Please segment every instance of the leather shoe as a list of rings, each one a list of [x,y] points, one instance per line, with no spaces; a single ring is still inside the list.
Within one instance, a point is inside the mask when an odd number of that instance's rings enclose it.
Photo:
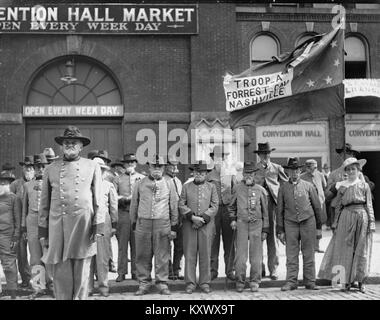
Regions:
[[[311,284],[309,284],[305,285],[305,289],[312,290],[319,290],[320,288],[313,283]]]
[[[113,263],[109,263],[109,272],[113,273],[117,273],[117,271],[115,265]]]
[[[236,291],[240,293],[243,292],[244,288],[243,286],[237,286],[236,289]]]
[[[270,275],[270,279],[273,280],[278,280],[278,275],[274,273]]]
[[[228,279],[232,281],[235,281],[236,280],[236,276],[232,273],[229,273],[227,276]]]
[[[259,284],[257,283],[250,283],[250,288],[251,292],[257,292],[259,288]]]
[[[123,274],[119,274],[115,281],[117,282],[121,282],[125,280],[125,275]]]
[[[315,252],[320,253],[324,253],[325,251],[320,249],[316,249]]]
[[[169,289],[167,288],[165,288],[160,291],[161,295],[170,295],[171,293]]]
[[[366,291],[366,286],[364,285],[365,284],[359,283],[358,287],[360,292],[363,293],[367,292]]]
[[[109,289],[104,287],[100,287],[102,288],[99,288],[99,292],[101,296],[106,297],[110,296],[109,295]]]
[[[211,291],[210,287],[206,286],[205,287],[201,287],[201,291],[204,293],[209,294]]]
[[[134,280],[138,281],[137,280],[137,278],[136,274],[132,274],[132,275],[131,279]]]
[[[281,286],[281,291],[286,291],[295,290],[297,289],[297,285],[296,284],[286,283],[282,288]]]
[[[187,287],[185,291],[187,294],[192,294],[193,292],[193,288],[191,287]]]
[[[140,288],[135,292],[135,296],[140,296],[144,295],[148,293],[147,290]]]
[[[30,286],[30,281],[22,281],[22,283],[20,285],[21,288],[29,288]]]
[[[211,280],[213,280],[217,278],[218,277],[218,273],[216,272],[211,272]]]

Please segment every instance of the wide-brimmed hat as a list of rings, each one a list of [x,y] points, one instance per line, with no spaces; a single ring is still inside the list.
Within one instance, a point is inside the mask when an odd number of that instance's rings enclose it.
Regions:
[[[251,173],[259,170],[259,169],[256,164],[257,163],[250,161],[246,161],[248,162],[244,162],[243,173],[243,174],[246,173]]]
[[[253,153],[269,153],[277,149],[273,148],[271,148],[269,142],[264,142],[266,143],[258,143],[258,149],[253,151],[255,152]]]
[[[168,163],[166,162],[164,157],[160,155],[155,155],[149,159],[147,163],[147,164],[152,165],[165,165]]]
[[[297,169],[303,167],[302,163],[301,165],[299,159],[300,158],[294,157],[295,158],[290,157],[292,158],[288,158],[287,165],[282,166],[286,169]]]
[[[59,158],[59,156],[56,156],[54,150],[51,148],[45,148],[43,151],[43,153],[48,161],[51,160],[55,160]]]
[[[87,137],[83,136],[80,131],[76,126],[68,126],[64,131],[63,136],[61,136],[55,137],[55,141],[60,145],[62,145],[64,139],[75,139],[80,140],[83,144],[83,146],[87,146],[92,141]]]
[[[137,162],[137,159],[135,154],[133,153],[128,153],[124,155],[122,160],[120,161],[125,163],[128,162]]]
[[[124,164],[121,159],[118,159],[116,160],[112,163],[110,165],[111,168],[114,168],[116,166],[120,166],[124,167]]]
[[[202,161],[199,161],[190,166],[189,169],[193,171],[198,171],[198,172],[202,171],[206,171],[208,172],[212,171],[212,170],[207,162],[200,160]]]
[[[14,174],[9,172],[10,171],[2,171],[0,174],[0,180],[9,180],[7,181],[11,182],[15,180],[15,176]]]
[[[354,164],[358,164],[360,168],[361,169],[367,162],[367,160],[365,159],[359,159],[352,157],[348,158],[343,162],[342,167],[340,168],[344,170],[347,166]]]
[[[102,169],[106,170],[110,170],[110,167],[106,165],[104,160],[103,159],[99,157],[96,157],[92,160],[95,162],[99,164]]]
[[[210,157],[213,157],[214,155],[219,156],[227,155],[231,154],[229,152],[225,150],[224,146],[217,145],[215,146],[214,146],[213,150],[209,153]]]
[[[28,166],[28,165],[32,166],[34,161],[33,160],[33,156],[31,155],[29,155],[24,157],[24,161],[18,163],[22,166]]]
[[[340,148],[336,148],[336,152],[339,154],[341,153],[345,150],[346,153],[351,153],[355,155],[361,154],[360,153],[360,152],[356,150],[352,149],[352,145],[349,143],[345,143],[345,147]]]
[[[47,160],[45,155],[42,152],[41,154],[37,154],[33,156],[33,163],[34,165],[41,164],[45,165],[49,164]]]
[[[103,159],[106,164],[107,164],[111,163],[111,159],[109,159],[108,152],[105,150],[99,150],[97,154],[97,155],[94,156],[102,159]]]
[[[2,165],[2,170],[15,170],[15,166],[14,166],[8,162],[6,162],[6,163]]]

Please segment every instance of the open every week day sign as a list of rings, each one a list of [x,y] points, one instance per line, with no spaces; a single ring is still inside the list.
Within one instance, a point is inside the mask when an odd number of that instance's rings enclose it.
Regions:
[[[26,117],[112,117],[123,116],[123,105],[109,106],[102,106],[96,105],[98,106],[23,106],[23,116]]]

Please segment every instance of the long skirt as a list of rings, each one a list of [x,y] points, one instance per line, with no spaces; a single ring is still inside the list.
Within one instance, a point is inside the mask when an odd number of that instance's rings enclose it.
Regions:
[[[372,233],[368,233],[368,226],[369,222],[367,212],[363,206],[352,206],[344,208],[340,215],[336,229],[323,258],[318,275],[319,278],[328,279],[336,283],[349,284],[356,281],[363,282],[368,276],[370,269],[372,245]]]

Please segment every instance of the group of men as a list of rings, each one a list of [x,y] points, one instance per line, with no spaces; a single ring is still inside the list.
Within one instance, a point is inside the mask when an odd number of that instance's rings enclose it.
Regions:
[[[105,150],[93,150],[85,158],[80,156],[83,148],[91,142],[77,127],[69,126],[62,135],[54,138],[61,147],[62,158],[56,157],[50,147],[41,154],[26,157],[20,164],[23,169],[23,177],[15,180],[12,166],[4,165],[0,177],[0,256],[11,297],[15,299],[17,284],[17,262],[22,281],[21,286],[28,287],[31,279],[35,295],[49,291],[58,299],[85,299],[94,290],[94,275],[96,275],[101,296],[109,296],[108,271],[115,272],[112,259],[111,236],[116,235],[118,243],[117,282],[123,281],[128,273],[128,262],[131,262],[131,277],[140,283],[136,295],[147,294],[152,284],[152,261],[154,257],[155,282],[161,294],[170,294],[168,279],[185,279],[187,293],[191,294],[197,286],[205,293],[211,292],[210,282],[218,277],[220,238],[223,242],[225,271],[226,277],[235,282],[238,293],[244,289],[246,281],[246,264],[248,257],[251,265],[249,284],[251,291],[257,291],[262,278],[266,275],[263,257],[263,241],[267,244],[269,277],[274,280],[278,279],[278,239],[286,246],[287,266],[287,283],[281,290],[292,290],[297,287],[299,247],[303,254],[305,286],[309,289],[316,289],[314,251],[320,251],[321,225],[330,220],[331,202],[325,203],[325,194],[330,188],[325,176],[317,170],[317,162],[312,158],[302,165],[297,158],[289,158],[287,165],[283,167],[270,161],[271,152],[275,150],[267,143],[259,143],[256,152],[261,161],[244,163],[243,173],[239,178],[227,168],[224,161],[228,154],[222,146],[215,146],[210,154],[211,164],[201,161],[191,165],[192,177],[183,184],[178,178],[177,160],[169,156],[156,155],[148,161],[149,169],[146,175],[136,172],[137,160],[135,154],[125,154],[123,159],[112,162]],[[333,170],[328,179],[345,179]],[[185,257],[184,278],[180,275],[182,255]],[[199,260],[199,279],[197,284],[196,267]],[[30,255],[30,267],[27,258],[27,243]],[[171,255],[171,240],[174,244],[173,259]],[[347,143],[345,153],[349,156],[350,147]],[[307,170],[301,174],[303,166]]]

